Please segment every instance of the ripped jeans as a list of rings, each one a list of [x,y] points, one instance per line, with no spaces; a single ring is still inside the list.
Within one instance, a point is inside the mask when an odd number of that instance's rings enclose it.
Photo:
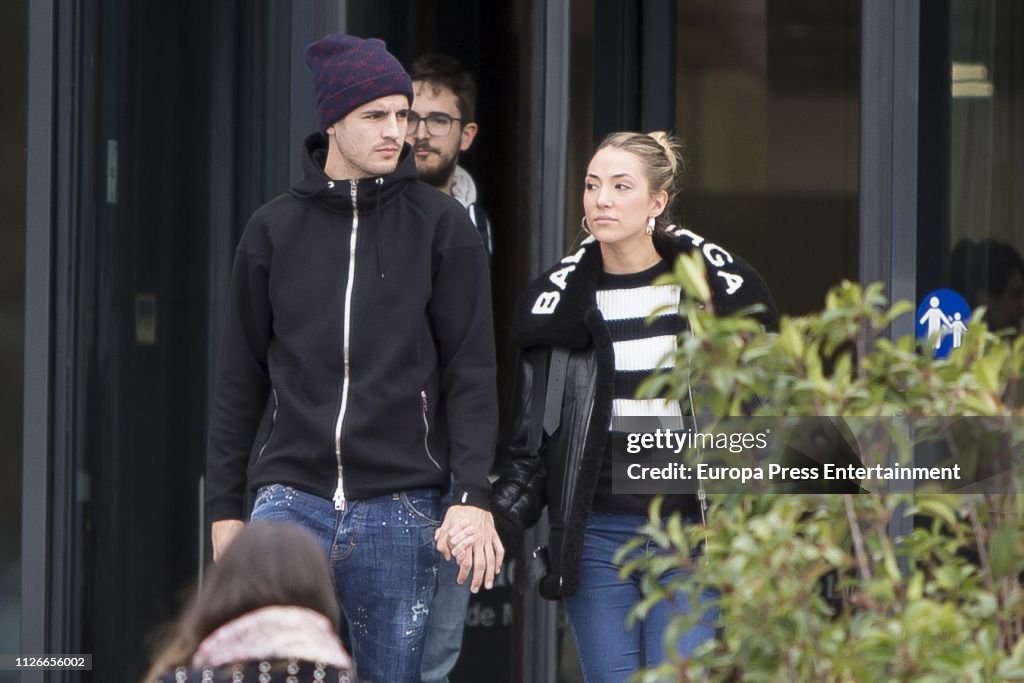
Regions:
[[[276,484],[259,488],[251,518],[295,522],[313,533],[329,555],[339,601],[348,622],[349,638],[359,680],[368,683],[419,683],[424,641],[436,585],[439,555],[436,551],[433,536],[440,523],[440,496],[437,490],[410,491],[364,500],[349,501],[345,511],[336,511],[332,501],[285,486]]]

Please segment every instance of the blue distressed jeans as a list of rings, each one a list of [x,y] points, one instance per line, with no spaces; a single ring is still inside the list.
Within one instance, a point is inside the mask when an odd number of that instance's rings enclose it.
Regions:
[[[434,544],[434,532],[440,525],[440,493],[436,490],[407,491],[370,499],[349,501],[345,511],[336,511],[332,501],[282,485],[276,484],[259,488],[251,518],[294,522],[312,532],[322,545],[329,557],[339,601],[347,619],[352,652],[359,680],[365,683],[419,683],[425,635],[436,585],[439,557]]]
[[[663,642],[663,634],[673,614],[703,609],[699,625],[682,635],[676,645],[678,652],[686,656],[699,644],[714,637],[718,613],[715,595],[705,592],[696,606],[683,596],[672,604],[662,601],[628,631],[625,626],[628,613],[641,599],[640,576],[635,573],[624,580],[618,577],[619,567],[611,561],[617,549],[635,535],[647,520],[645,516],[591,512],[585,532],[580,568],[580,587],[576,594],[563,599],[586,683],[623,683],[636,671],[662,663],[666,660]],[[664,575],[664,583],[686,576],[686,569],[676,569]],[[645,552],[655,552],[649,544]]]

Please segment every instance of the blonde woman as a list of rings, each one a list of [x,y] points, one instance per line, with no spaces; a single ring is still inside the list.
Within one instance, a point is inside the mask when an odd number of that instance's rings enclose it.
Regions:
[[[695,605],[683,600],[658,605],[641,623],[626,631],[626,614],[641,598],[638,576],[620,580],[612,556],[645,522],[651,496],[613,494],[611,482],[611,438],[625,417],[654,417],[670,428],[683,429],[685,416],[678,402],[634,399],[636,387],[673,347],[687,322],[678,315],[679,287],[652,285],[657,276],[670,271],[677,255],[698,249],[704,256],[714,309],[721,314],[762,303],[761,323],[776,325],[775,303],[762,279],[746,262],[705,238],[672,225],[671,208],[679,189],[683,167],[679,143],[667,134],[615,133],[604,139],[588,165],[583,199],[584,229],[590,234],[580,247],[535,281],[521,299],[512,338],[520,357],[507,451],[509,465],[495,484],[491,507],[503,542],[510,553],[521,543],[522,532],[535,524],[546,505],[550,518],[549,570],[538,586],[543,597],[564,602],[586,682],[624,681],[635,671],[664,660],[662,635],[673,609],[702,611],[698,627],[683,635],[677,646],[684,655],[713,635],[717,613],[712,595]],[[665,498],[663,514],[679,511],[688,522],[701,523],[700,503],[695,495],[673,495]],[[652,324],[645,323],[652,311],[669,306]]]

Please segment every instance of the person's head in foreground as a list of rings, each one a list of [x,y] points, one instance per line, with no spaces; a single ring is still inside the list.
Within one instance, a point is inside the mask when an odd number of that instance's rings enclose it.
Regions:
[[[296,675],[298,681],[315,680],[316,669],[324,672],[325,680],[337,680],[352,670],[351,661],[337,636],[341,616],[327,559],[324,551],[307,531],[293,524],[264,521],[248,524],[231,543],[220,560],[208,570],[203,586],[171,628],[164,646],[158,650],[145,681],[176,681],[180,676],[197,675],[196,680],[231,680],[236,671],[253,672],[253,681],[262,673]]]

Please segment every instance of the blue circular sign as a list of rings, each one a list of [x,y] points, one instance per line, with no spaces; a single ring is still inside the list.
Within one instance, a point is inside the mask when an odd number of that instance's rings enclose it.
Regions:
[[[932,351],[935,357],[945,359],[954,348],[960,347],[972,311],[966,301],[959,293],[949,289],[937,289],[924,296],[917,309],[916,316],[916,335],[925,349]]]

